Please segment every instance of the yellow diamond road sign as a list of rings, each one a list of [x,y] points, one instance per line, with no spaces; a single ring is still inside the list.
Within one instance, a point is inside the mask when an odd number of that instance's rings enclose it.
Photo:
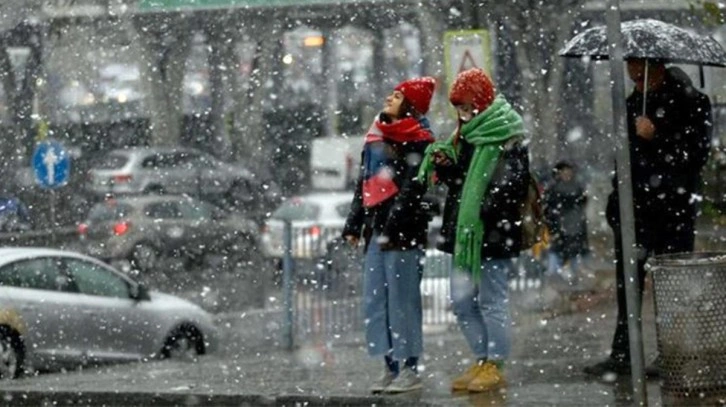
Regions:
[[[450,87],[459,72],[472,68],[481,68],[491,76],[492,72],[492,54],[491,39],[488,30],[464,30],[460,31],[447,31],[444,36],[445,58],[445,65],[447,84]]]

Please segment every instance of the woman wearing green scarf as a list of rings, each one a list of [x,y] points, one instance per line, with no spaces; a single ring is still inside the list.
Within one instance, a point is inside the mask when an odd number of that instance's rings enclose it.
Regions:
[[[521,249],[521,210],[525,200],[529,178],[528,148],[522,143],[524,130],[521,117],[501,95],[497,95],[489,78],[481,69],[470,69],[459,74],[451,89],[449,98],[459,114],[459,125],[456,132],[447,140],[435,143],[428,147],[418,178],[423,181],[439,180],[448,186],[440,249],[453,254],[454,268],[451,278],[451,299],[458,323],[477,361],[474,365],[452,382],[452,389],[477,392],[491,390],[503,386],[505,382],[502,370],[510,349],[508,297],[508,275],[513,269],[512,259],[518,256]]]

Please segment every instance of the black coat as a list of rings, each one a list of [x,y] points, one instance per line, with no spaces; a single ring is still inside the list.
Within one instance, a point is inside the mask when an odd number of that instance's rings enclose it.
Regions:
[[[481,215],[485,230],[481,254],[483,259],[492,258],[498,259],[516,257],[522,249],[521,213],[529,182],[529,167],[528,150],[520,140],[503,148],[497,168],[492,176],[487,192],[481,206]],[[474,150],[474,146],[460,139],[461,146],[457,163],[450,166],[436,166],[436,172],[438,179],[447,185],[448,189],[444,210],[440,244],[437,247],[444,252],[453,253],[455,244],[456,228],[461,193]]]
[[[426,191],[426,185],[416,180],[421,161],[429,142],[425,141],[398,143],[386,140],[394,154],[387,164],[394,169],[394,181],[399,189],[398,194],[374,207],[368,208],[364,207],[362,194],[363,174],[363,168],[356,184],[352,205],[343,231],[343,235],[363,236],[366,241],[366,247],[370,242],[370,238],[373,233],[389,237],[390,243],[389,249],[406,250],[414,248],[424,248],[427,243],[428,222],[430,218],[429,212],[423,198]]]
[[[544,196],[544,209],[545,219],[551,235],[550,249],[567,259],[580,255],[588,253],[589,249],[587,230],[586,209],[587,197],[583,184],[575,180],[567,182],[558,180],[546,188]]]
[[[656,132],[652,140],[646,141],[636,135],[635,124],[636,118],[642,114],[643,94],[635,91],[627,98],[627,118],[633,188],[633,199],[636,228],[636,240],[647,247],[651,246],[651,240],[668,239],[667,231],[676,228],[692,228],[695,221],[695,206],[691,195],[698,192],[700,181],[700,172],[707,160],[710,147],[712,127],[711,118],[711,106],[708,97],[694,89],[691,83],[675,76],[669,70],[664,84],[658,89],[647,93],[646,115],[654,124]],[[608,199],[607,214],[609,223],[616,229],[619,224],[619,204],[617,192],[617,174],[613,179],[613,192]]]

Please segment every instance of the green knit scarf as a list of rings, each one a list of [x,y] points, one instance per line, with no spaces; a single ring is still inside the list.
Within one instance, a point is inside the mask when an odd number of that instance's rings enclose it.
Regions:
[[[524,135],[523,119],[511,106],[502,95],[496,97],[491,106],[468,122],[463,124],[460,129],[461,137],[475,148],[464,183],[458,213],[454,257],[454,263],[457,268],[471,271],[478,280],[481,266],[481,253],[485,226],[481,217],[481,207],[493,173],[499,160],[502,145],[512,137]],[[434,171],[433,156],[436,152],[443,153],[456,163],[459,148],[453,143],[456,137],[452,136],[447,140],[434,143],[428,147],[417,178],[423,182],[431,180]]]

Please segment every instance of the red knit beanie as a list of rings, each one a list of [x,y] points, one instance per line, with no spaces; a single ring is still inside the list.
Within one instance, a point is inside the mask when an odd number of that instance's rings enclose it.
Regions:
[[[469,103],[479,112],[485,111],[495,99],[496,93],[491,80],[485,72],[478,68],[473,68],[460,72],[457,76],[449,94],[449,100],[454,105],[459,105]]]
[[[402,82],[395,87],[395,90],[401,92],[414,109],[421,114],[424,115],[428,112],[435,88],[436,82],[433,77],[423,77],[412,79]]]

